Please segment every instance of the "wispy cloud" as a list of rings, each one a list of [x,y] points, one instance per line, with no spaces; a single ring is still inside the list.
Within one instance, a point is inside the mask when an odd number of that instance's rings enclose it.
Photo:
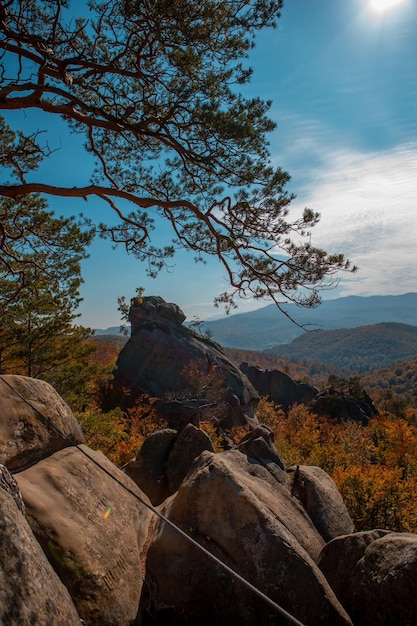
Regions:
[[[331,148],[326,151],[322,149],[320,167],[314,167],[314,176],[309,172],[294,204],[294,210],[298,211],[305,206],[321,212],[321,221],[313,232],[313,243],[331,252],[342,252],[361,268],[355,279],[342,280],[340,293],[365,295],[376,294],[395,294],[417,290],[417,142],[401,145],[383,152],[361,152],[350,149],[338,150]]]

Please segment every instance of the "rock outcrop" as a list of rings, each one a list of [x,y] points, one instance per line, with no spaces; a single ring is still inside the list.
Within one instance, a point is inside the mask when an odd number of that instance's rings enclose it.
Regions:
[[[5,465],[11,470],[18,470],[36,462],[56,451],[70,445],[71,440],[76,443],[85,443],[81,428],[69,407],[61,398],[50,384],[44,381],[23,376],[13,375],[1,375],[0,380],[0,463]]]
[[[276,467],[283,474],[281,483],[262,465],[255,462],[237,450],[216,454],[204,451],[196,460],[176,495],[169,497],[161,507],[162,513],[188,533],[199,543],[303,622],[310,625],[345,625],[352,624],[315,562],[325,543],[301,505],[291,494],[285,471]],[[215,623],[222,626],[238,623],[242,626],[274,623],[274,609],[248,590],[215,563],[159,519],[148,552],[147,587],[153,589],[154,614],[169,607],[175,619],[172,623],[206,626]]]
[[[378,412],[371,399],[364,389],[362,392],[362,397],[358,398],[352,395],[331,388],[319,393],[314,399],[312,403],[312,409],[319,415],[340,421],[352,420],[366,425],[371,417],[375,416]]]
[[[259,425],[246,435],[235,449],[215,454],[207,436],[190,423],[178,431],[167,429],[149,436],[135,460],[125,468],[159,506],[151,513],[149,499],[131,478],[103,456],[82,443],[67,445],[81,434],[69,409],[44,382],[16,377],[11,387],[0,377],[0,430],[5,467],[0,465],[0,623],[9,626],[122,626],[171,624],[177,626],[287,624],[283,609],[308,626],[385,626],[417,624],[417,535],[379,530],[352,534],[352,522],[333,482],[321,468],[302,466],[286,469],[275,448],[271,431]],[[34,434],[35,447],[28,436],[30,428]],[[255,587],[268,598],[258,596]]]
[[[185,315],[177,305],[166,303],[161,297],[152,296],[141,299],[134,299],[130,308],[131,337],[120,353],[114,375],[117,386],[128,388],[135,397],[145,393],[166,400],[158,405],[175,429],[192,420],[196,412],[196,404],[193,398],[179,401],[189,387],[189,377],[184,372],[184,368],[194,362],[202,363],[207,367],[207,371],[214,367],[219,372],[219,390],[217,404],[227,404],[227,410],[219,413],[218,419],[227,427],[255,422],[254,415],[259,396],[251,384],[244,375],[225,355],[220,345],[184,326]],[[177,397],[177,402],[170,402],[169,397]]]
[[[241,371],[245,374],[260,395],[266,397],[271,401],[287,410],[296,403],[308,404],[315,398],[318,393],[318,389],[303,382],[297,381],[292,378],[284,372],[279,370],[264,370],[256,366],[249,365],[243,362],[240,366]]]
[[[345,534],[354,532],[354,526],[341,496],[334,482],[326,472],[319,467],[298,465],[287,469],[292,481],[292,494],[297,497],[312,520],[315,526],[327,543],[336,537]]]
[[[150,499],[153,505],[161,504],[170,495],[177,491],[196,458],[205,450],[214,452],[213,445],[209,437],[202,431],[191,424],[187,424],[181,432],[171,429],[164,429],[151,434],[145,441],[140,451],[123,469]]]

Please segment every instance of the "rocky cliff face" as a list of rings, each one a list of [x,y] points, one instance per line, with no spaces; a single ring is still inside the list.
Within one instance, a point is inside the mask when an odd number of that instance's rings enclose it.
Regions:
[[[218,420],[228,427],[253,422],[259,396],[244,374],[238,370],[226,356],[218,344],[184,326],[185,315],[177,305],[165,302],[162,298],[153,296],[133,301],[130,310],[131,336],[118,358],[115,374],[116,383],[122,387],[127,387],[135,397],[145,393],[161,399],[160,408],[175,426],[192,421],[196,412],[196,395],[198,390],[189,389],[189,376],[183,370],[193,364],[202,369],[202,387],[204,382],[204,371],[208,373],[215,368],[218,373],[219,387],[217,400],[212,393],[210,401],[202,404],[210,404],[210,409],[215,405],[227,405],[227,410],[217,411]],[[211,414],[216,416],[216,411],[211,410]]]
[[[416,585],[417,575],[417,535],[378,530],[354,534],[350,517],[332,480],[320,468],[301,466],[286,469],[278,455],[268,429],[257,426],[234,449],[215,454],[206,435],[190,424],[178,432],[172,429],[152,434],[124,473],[82,442],[82,436],[68,407],[47,383],[22,377],[0,376],[0,448],[3,454],[0,475],[0,623],[9,626],[126,626],[171,624],[175,626],[219,626],[289,623],[280,611],[287,611],[302,623],[312,626],[389,626],[417,623]],[[28,431],[36,433],[36,459]],[[149,497],[160,505],[152,512]],[[246,586],[233,572],[247,580],[253,587]],[[254,593],[254,585],[264,596]]]

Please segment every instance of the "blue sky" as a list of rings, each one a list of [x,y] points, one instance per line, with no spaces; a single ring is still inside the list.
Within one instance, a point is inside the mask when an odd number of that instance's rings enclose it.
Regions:
[[[286,0],[278,29],[260,34],[248,63],[255,69],[250,85],[245,87],[245,95],[274,100],[269,114],[279,125],[270,138],[273,162],[289,172],[292,178],[289,188],[298,196],[291,207],[295,217],[306,205],[321,213],[321,222],[313,231],[313,243],[331,252],[342,252],[360,267],[358,274],[342,276],[338,289],[323,293],[324,299],[341,296],[399,294],[417,289],[417,0],[390,0],[397,5],[384,12],[371,8],[371,0]],[[173,262],[172,270],[153,280],[146,278],[144,267],[120,249],[113,252],[109,243],[99,240],[91,247],[91,257],[83,263],[84,279],[80,323],[97,328],[118,325],[117,296],[134,296],[136,286],[144,286],[146,295],[158,295],[182,307],[189,320],[195,316],[206,319],[219,313],[212,305],[214,296],[228,288],[222,269],[215,261],[194,265],[192,254],[181,253]],[[69,162],[57,151],[53,162],[42,167],[59,178],[61,184],[73,184],[74,173],[81,175],[79,168],[87,170],[82,158]],[[88,204],[50,200],[50,205],[78,212],[89,209],[105,218],[110,209],[92,200]],[[238,312],[265,305],[241,302]],[[53,132],[55,122],[48,119],[47,126]],[[58,147],[60,141],[58,127],[54,136]],[[73,138],[75,154],[78,140]]]

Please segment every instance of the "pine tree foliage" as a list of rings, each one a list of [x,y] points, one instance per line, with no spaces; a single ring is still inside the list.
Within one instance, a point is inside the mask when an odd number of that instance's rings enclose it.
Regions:
[[[109,220],[101,224],[101,233],[147,263],[149,274],[154,276],[181,247],[194,252],[196,260],[204,260],[209,254],[220,259],[231,287],[216,299],[230,310],[237,296],[267,297],[279,302],[285,297],[310,307],[319,302],[318,289],[333,282],[335,273],[352,268],[342,254],[328,254],[312,245],[309,234],[320,216],[307,208],[299,218],[288,218],[292,195],[286,190],[289,174],[272,165],[267,136],[276,126],[267,114],[271,103],[240,95],[239,88],[250,80],[251,70],[243,65],[259,30],[276,26],[283,0],[125,0],[89,1],[88,8],[63,0],[11,0],[0,3],[0,42],[1,64],[0,108],[5,112],[24,109],[35,120],[33,134],[14,130],[3,120],[2,125],[3,177],[0,194],[11,199],[34,193],[81,198],[98,197],[115,211],[121,222],[116,228]],[[87,185],[60,186],[58,176],[46,181],[35,171],[41,159],[53,158],[51,143],[36,125],[36,111],[65,119],[73,133],[79,133],[97,164]],[[172,236],[160,247],[151,241],[152,228],[160,229],[161,218],[170,224]]]
[[[81,225],[73,218],[56,217],[41,198],[29,196],[17,201],[7,198],[0,201],[0,211],[3,227],[3,261],[0,265],[0,373],[14,373],[43,378],[52,383],[63,393],[68,389],[76,390],[80,377],[85,380],[87,376],[87,370],[81,374],[82,367],[88,365],[88,357],[95,348],[84,341],[92,331],[75,324],[77,316],[76,311],[81,300],[79,290],[81,283],[81,262],[87,255],[87,249],[95,230],[88,229],[83,221]]]

